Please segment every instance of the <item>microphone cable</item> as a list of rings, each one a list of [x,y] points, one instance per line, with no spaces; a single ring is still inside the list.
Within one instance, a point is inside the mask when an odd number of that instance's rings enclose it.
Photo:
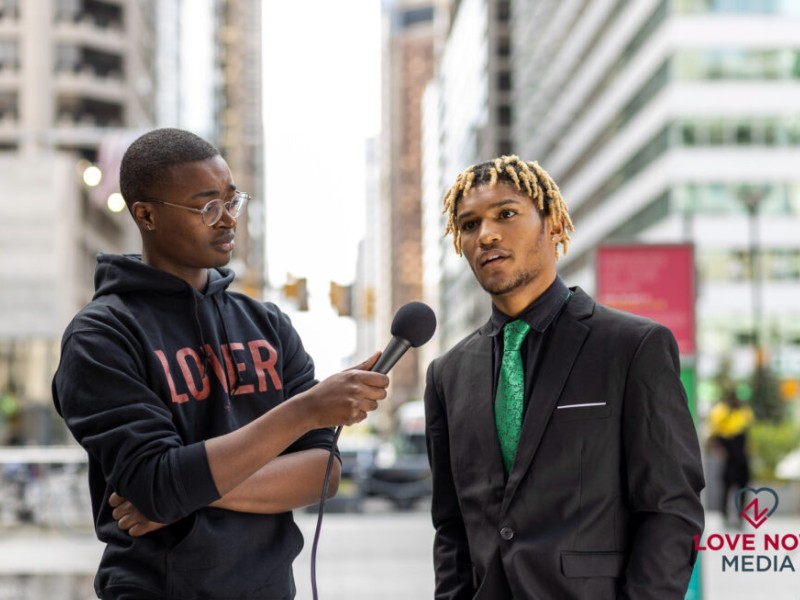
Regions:
[[[336,429],[331,446],[325,473],[324,478],[322,492],[319,504],[318,514],[316,527],[312,545],[311,558],[311,578],[312,594],[313,600],[318,600],[316,576],[316,557],[318,544],[321,531],[321,526],[323,518],[332,468],[337,442],[344,426],[339,425]]]
[[[380,357],[371,370],[386,374],[408,349],[418,347],[430,340],[436,328],[436,318],[433,310],[424,303],[413,301],[400,307],[394,316],[391,327],[392,338]],[[343,428],[340,424],[336,429],[331,447],[324,478],[322,492],[319,504],[317,523],[312,546],[311,559],[311,580],[313,600],[318,600],[316,578],[316,554],[327,497],[333,461],[335,456],[336,445]]]

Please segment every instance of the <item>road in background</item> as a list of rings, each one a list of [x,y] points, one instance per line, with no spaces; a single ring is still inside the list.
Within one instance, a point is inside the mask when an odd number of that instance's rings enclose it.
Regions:
[[[429,504],[421,501],[413,511],[394,512],[388,504],[377,500],[366,500],[364,514],[326,514],[323,518],[317,555],[316,577],[319,600],[405,600],[432,599],[434,587],[432,559],[433,528],[430,521]],[[298,600],[312,599],[310,568],[312,544],[317,521],[317,514],[298,514],[296,521],[305,535],[306,544],[295,564],[295,576]]]

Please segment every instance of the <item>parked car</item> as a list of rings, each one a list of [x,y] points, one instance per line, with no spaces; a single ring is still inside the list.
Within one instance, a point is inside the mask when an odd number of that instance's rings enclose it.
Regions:
[[[351,435],[345,429],[337,444],[342,463],[340,482],[336,496],[325,501],[325,512],[335,513],[350,512],[359,512],[363,511],[364,483],[374,468],[375,458],[380,441],[375,436],[362,434]],[[319,512],[319,503],[305,508],[306,512]]]
[[[385,498],[393,503],[398,509],[409,510],[420,500],[429,496],[432,490],[431,473],[426,451],[424,409],[422,400],[403,404],[398,410],[398,428],[391,440],[380,445],[375,456],[373,464],[362,482],[362,490],[365,496]]]
[[[326,512],[362,512],[364,499],[368,497],[383,498],[389,501],[400,510],[411,510],[419,501],[431,495],[432,490],[431,473],[426,452],[424,409],[422,400],[403,404],[398,410],[398,428],[389,441],[381,442],[376,436],[362,434],[350,435],[345,431],[337,442],[342,462],[341,477],[337,495],[326,501]],[[307,507],[305,512],[318,512],[319,504]]]

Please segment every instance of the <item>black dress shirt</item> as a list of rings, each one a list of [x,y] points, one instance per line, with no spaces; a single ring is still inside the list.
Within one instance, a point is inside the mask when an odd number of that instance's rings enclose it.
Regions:
[[[554,324],[563,311],[571,295],[570,291],[558,275],[551,286],[516,318],[525,321],[532,326],[521,347],[522,359],[525,371],[525,389],[524,410],[526,410],[534,386],[538,368],[545,347],[553,334]],[[504,342],[502,331],[505,324],[515,319],[503,313],[493,303],[491,316],[492,326],[491,332],[493,351],[493,373],[492,402],[496,393]]]

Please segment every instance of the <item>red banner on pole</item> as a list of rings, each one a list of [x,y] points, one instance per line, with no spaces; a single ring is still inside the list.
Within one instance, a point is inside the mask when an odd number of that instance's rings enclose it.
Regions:
[[[695,274],[692,244],[670,244],[660,245],[632,244],[602,246],[597,249],[597,298],[600,303],[629,312],[650,318],[668,327],[673,333],[678,343],[680,354],[686,356],[695,354]]]

